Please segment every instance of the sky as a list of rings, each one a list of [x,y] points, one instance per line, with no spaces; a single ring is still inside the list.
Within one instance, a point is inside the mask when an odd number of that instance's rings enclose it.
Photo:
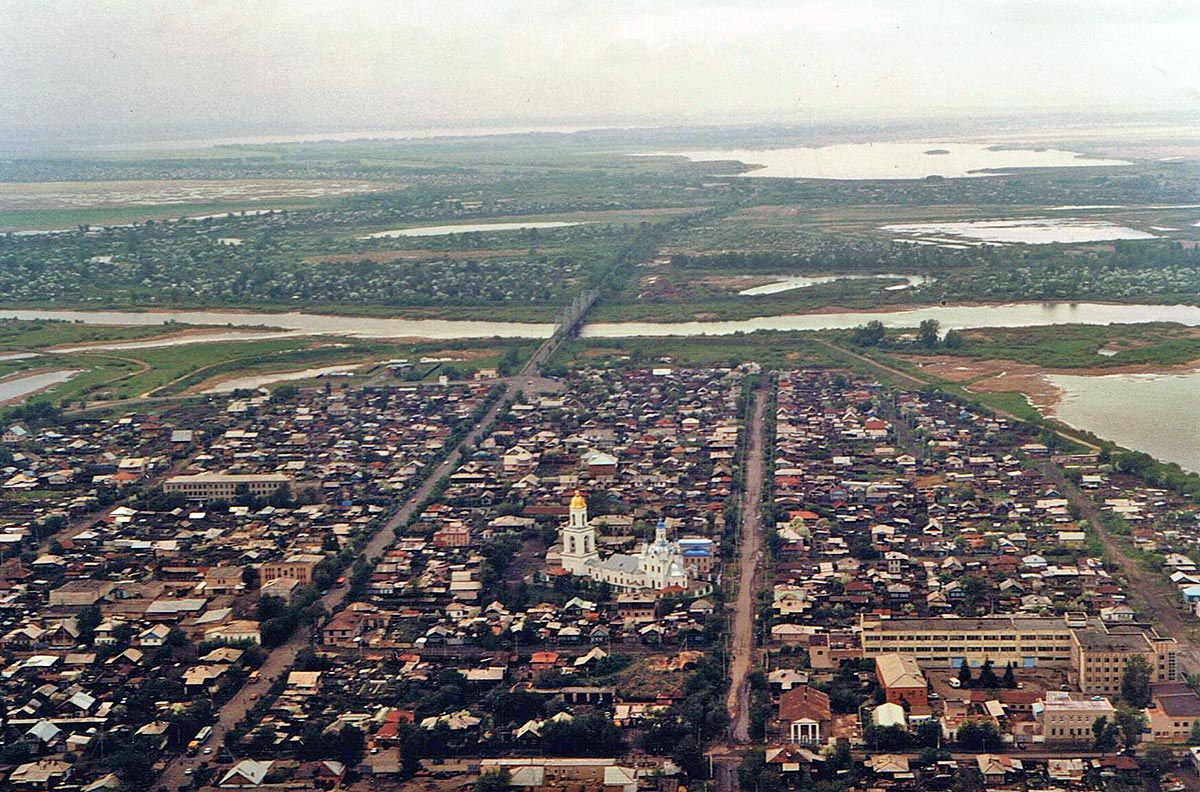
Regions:
[[[1072,110],[1118,112],[1200,110],[1200,2],[1193,0],[793,0],[778,3],[723,0],[365,0],[343,2],[302,0],[0,0],[0,134],[50,140],[59,138],[134,139],[166,134],[210,135],[278,132],[406,129],[430,125],[590,123],[667,123],[729,119],[789,122]]]

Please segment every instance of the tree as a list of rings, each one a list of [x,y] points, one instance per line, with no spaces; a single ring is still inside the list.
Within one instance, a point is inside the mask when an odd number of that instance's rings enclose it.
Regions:
[[[96,629],[102,621],[102,615],[99,607],[94,604],[83,609],[76,618],[76,625],[78,632],[78,636],[80,643],[90,646],[93,643]]]
[[[1015,689],[1017,686],[1017,681],[1015,675],[1014,664],[1010,661],[1007,665],[1002,682],[1004,688],[1011,689]]]
[[[361,762],[365,751],[365,738],[363,732],[354,725],[344,725],[338,733],[336,738],[331,746],[333,757],[344,764],[347,768],[352,768]]]
[[[1200,745],[1200,719],[1198,719],[1193,721],[1190,731],[1188,743],[1193,746]]]
[[[687,775],[691,780],[702,779],[706,776],[705,760],[703,752],[699,744],[693,736],[689,734],[679,741],[672,753],[672,757],[675,762]]]
[[[1147,748],[1141,759],[1141,765],[1146,774],[1153,779],[1159,779],[1175,762],[1175,758],[1171,749],[1163,745],[1153,744]]]
[[[738,769],[738,779],[740,788],[744,790],[752,790],[758,788],[758,783],[766,767],[764,749],[752,749],[746,753]]]
[[[507,792],[511,786],[511,775],[507,769],[502,768],[482,773],[474,784],[474,792]]]
[[[1133,655],[1125,664],[1121,682],[1121,698],[1130,706],[1140,709],[1148,706],[1150,699],[1150,677],[1152,670],[1150,664],[1143,655]]]
[[[918,328],[917,339],[919,344],[927,348],[931,349],[937,346],[940,334],[940,324],[938,320],[934,319],[928,319],[921,322]]]
[[[965,658],[960,666],[957,678],[962,688],[965,689],[971,688],[974,682],[969,665]]]
[[[1139,709],[1126,706],[1120,706],[1115,710],[1114,720],[1120,727],[1122,739],[1126,748],[1132,748],[1139,740],[1147,724],[1147,719],[1144,713]]]
[[[868,347],[877,346],[884,340],[886,333],[883,323],[877,319],[854,328],[851,334],[851,342],[855,345]]]
[[[999,687],[999,681],[993,669],[993,665],[991,659],[985,659],[980,671],[979,677],[977,683],[977,687],[989,690]]]
[[[965,342],[963,335],[959,329],[949,329],[944,336],[942,343],[946,348],[955,349],[962,347]]]
[[[959,726],[956,736],[956,741],[961,749],[965,751],[989,751],[998,750],[1002,745],[1002,739],[996,725],[989,721],[968,721]]]
[[[1101,716],[1095,719],[1092,726],[1093,740],[1093,749],[1099,752],[1111,752],[1116,749],[1121,729],[1115,721],[1109,721],[1107,717]]]

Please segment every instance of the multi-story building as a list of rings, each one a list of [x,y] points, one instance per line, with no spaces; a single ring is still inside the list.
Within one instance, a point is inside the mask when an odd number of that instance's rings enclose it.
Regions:
[[[282,486],[291,487],[293,483],[291,478],[283,474],[274,473],[262,474],[232,474],[205,472],[206,473],[173,476],[163,482],[163,492],[182,494],[190,500],[203,500],[228,499],[236,497],[243,490],[254,497],[266,497],[275,493]]]
[[[1148,727],[1154,742],[1165,743],[1171,742],[1182,743],[1190,740],[1194,724],[1200,720],[1200,699],[1187,684],[1180,682],[1157,684],[1152,686],[1152,705],[1145,710],[1148,720]]]
[[[862,653],[867,657],[898,653],[912,656],[921,664],[932,667],[956,666],[964,662],[976,667],[990,659],[994,665],[1003,667],[1010,662],[1019,667],[1066,664],[1072,659],[1072,628],[1064,619],[1056,617],[991,616],[978,618],[908,618],[886,619],[864,613],[860,618]]]
[[[1174,682],[1178,677],[1176,639],[1159,637],[1151,628],[1139,625],[1122,624],[1118,625],[1089,624],[1088,628],[1072,631],[1072,667],[1077,677],[1079,690],[1087,693],[1111,695],[1119,693],[1126,665],[1135,656],[1143,656],[1151,667],[1150,682]]]
[[[273,580],[280,578],[295,580],[301,585],[311,585],[313,571],[324,558],[320,554],[297,553],[278,561],[263,564],[259,571],[260,579],[263,585]]]
[[[1088,697],[1063,691],[1047,691],[1041,709],[1042,732],[1046,743],[1079,743],[1090,742],[1094,737],[1092,727],[1097,718],[1104,717],[1111,720],[1115,712],[1113,705],[1106,697]]]

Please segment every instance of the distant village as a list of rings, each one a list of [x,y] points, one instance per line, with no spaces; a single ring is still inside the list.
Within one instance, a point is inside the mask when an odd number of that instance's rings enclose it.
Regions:
[[[1120,470],[1100,454],[1067,452],[1041,434],[941,393],[897,390],[842,371],[678,367],[668,360],[653,368],[586,367],[508,400],[487,371],[472,383],[405,383],[265,390],[116,416],[4,428],[0,476],[0,777],[13,790],[219,789],[395,789],[554,792],[676,792],[687,789],[1137,789],[1148,777],[1170,789],[1173,770],[1200,758],[1200,697],[1196,693],[1200,517],[1196,504]],[[745,504],[761,511],[763,552],[756,566],[748,745],[730,740],[731,609]],[[749,409],[756,387],[768,392],[763,493],[746,493]],[[1099,528],[1124,538],[1141,563],[1140,591],[1114,567]],[[444,479],[426,484],[461,445]],[[496,421],[468,437],[490,406]]]

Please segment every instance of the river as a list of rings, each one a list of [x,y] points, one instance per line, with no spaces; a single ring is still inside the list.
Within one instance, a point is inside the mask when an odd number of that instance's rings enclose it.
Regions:
[[[585,325],[582,332],[583,337],[612,338],[635,336],[677,336],[722,335],[763,330],[818,330],[851,328],[877,319],[889,328],[915,327],[928,318],[939,321],[942,330],[981,327],[1016,327],[1074,323],[1094,325],[1175,322],[1189,326],[1200,326],[1200,307],[1182,305],[1164,306],[1093,303],[1012,303],[999,305],[963,306],[936,306],[890,312],[842,312],[776,316],[730,321],[717,321],[597,323]]]
[[[738,332],[843,329],[878,320],[888,327],[915,327],[927,318],[939,321],[943,329],[981,327],[1015,327],[1060,324],[1134,324],[1154,322],[1174,322],[1189,326],[1200,326],[1200,306],[1127,304],[1085,303],[1018,303],[966,306],[960,305],[934,306],[887,312],[856,311],[785,315],[723,321],[640,322],[591,323],[583,326],[583,337],[610,338],[641,336],[681,336],[726,335]],[[194,325],[275,327],[315,335],[337,335],[368,338],[415,338],[448,339],[501,337],[514,338],[546,338],[553,332],[551,324],[489,321],[417,319],[347,316],[300,313],[263,313],[224,311],[104,311],[0,309],[0,318],[77,321],[89,324],[150,326],[172,321]]]

